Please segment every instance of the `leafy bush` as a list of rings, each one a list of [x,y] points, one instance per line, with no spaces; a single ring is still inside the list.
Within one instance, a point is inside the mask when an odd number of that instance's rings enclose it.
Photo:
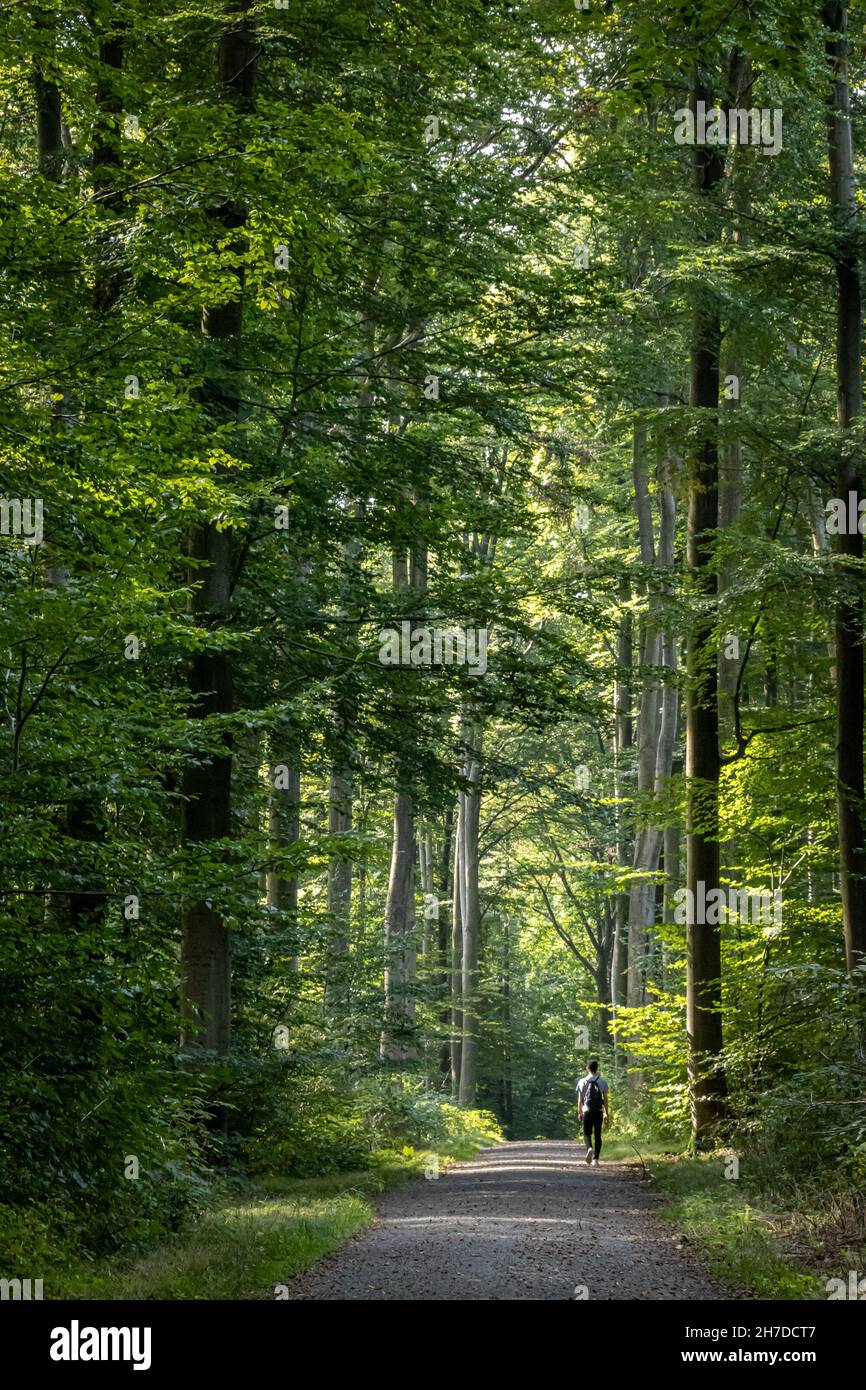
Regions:
[[[405,1076],[371,1075],[354,1078],[347,1072],[313,1070],[297,1059],[280,1062],[265,1061],[251,1066],[234,1094],[235,1120],[245,1135],[240,1145],[240,1158],[252,1173],[276,1173],[296,1177],[310,1177],[363,1168],[375,1163],[378,1151],[425,1146],[445,1155],[462,1156],[502,1137],[496,1119],[488,1112],[460,1109],[437,1093],[427,1090],[421,1080]]]
[[[70,1257],[74,1246],[74,1235],[71,1229],[70,1213],[58,1204],[43,1209],[14,1207],[10,1205],[0,1205],[0,1264],[4,1277],[19,1278],[44,1279],[50,1271]]]
[[[502,1140],[502,1134],[496,1117],[489,1111],[461,1109],[438,1093],[427,1090],[420,1080],[403,1076],[382,1075],[365,1079],[358,1089],[358,1102],[366,1115],[371,1134],[376,1136],[381,1145],[399,1141],[418,1146],[427,1145],[442,1153],[458,1156],[481,1145]]]

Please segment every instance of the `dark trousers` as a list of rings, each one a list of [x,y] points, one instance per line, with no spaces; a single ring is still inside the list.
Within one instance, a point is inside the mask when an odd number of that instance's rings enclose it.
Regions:
[[[600,1155],[602,1144],[602,1132],[603,1112],[590,1112],[585,1110],[582,1117],[585,1142],[588,1149],[593,1146],[593,1133],[594,1135],[594,1153],[597,1160]]]

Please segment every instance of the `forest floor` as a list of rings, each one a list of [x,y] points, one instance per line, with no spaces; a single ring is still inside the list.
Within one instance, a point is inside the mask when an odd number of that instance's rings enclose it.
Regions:
[[[288,1297],[298,1300],[557,1300],[581,1298],[613,1300],[714,1300],[742,1297],[719,1284],[659,1214],[661,1200],[637,1164],[603,1158],[598,1168],[587,1167],[582,1143],[536,1141],[499,1144],[447,1169],[438,1179],[411,1183],[383,1194],[376,1202],[377,1220],[345,1245],[288,1284]]]

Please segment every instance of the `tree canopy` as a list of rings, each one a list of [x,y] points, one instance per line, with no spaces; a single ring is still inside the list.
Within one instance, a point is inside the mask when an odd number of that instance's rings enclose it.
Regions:
[[[330,1173],[488,1111],[509,1138],[572,1134],[575,1073],[599,1054],[636,1123],[702,1147],[732,1142],[789,1175],[803,1172],[808,1139],[790,1121],[816,1079],[840,1102],[821,1139],[846,1180],[863,1178],[864,737],[861,336],[863,16],[840,5],[667,0],[661,9],[603,0],[442,0],[438,3],[42,0],[0,11],[0,287],[0,634],[2,698],[0,1209],[9,1223],[47,1206],[93,1250],[150,1241],[198,1206],[214,1171]]]

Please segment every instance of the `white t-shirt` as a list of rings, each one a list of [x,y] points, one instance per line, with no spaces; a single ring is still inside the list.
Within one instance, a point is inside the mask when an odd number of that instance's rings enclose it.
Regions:
[[[608,1095],[609,1088],[608,1083],[604,1077],[599,1073],[590,1073],[581,1078],[577,1084],[576,1091],[578,1104],[582,1104],[585,1091],[588,1084],[591,1080],[597,1081],[599,1085],[599,1089],[603,1098]]]

